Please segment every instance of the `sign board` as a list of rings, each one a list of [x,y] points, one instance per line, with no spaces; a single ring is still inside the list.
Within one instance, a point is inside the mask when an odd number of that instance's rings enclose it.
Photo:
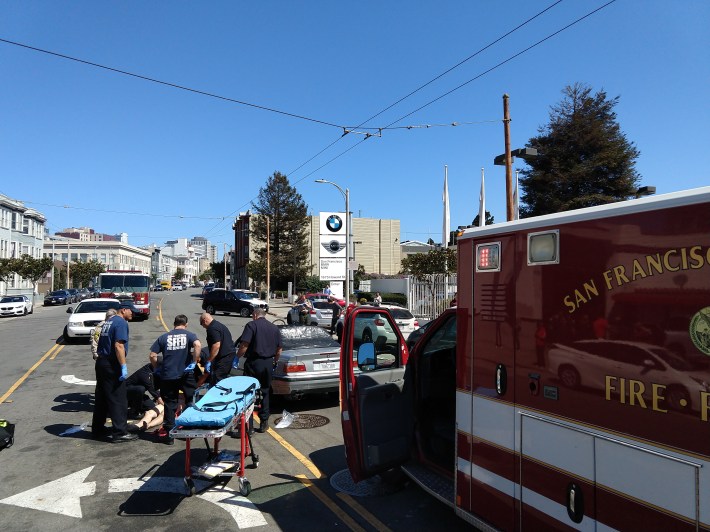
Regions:
[[[341,235],[344,237],[347,235],[347,218],[344,212],[320,212],[319,216],[320,222],[320,228],[319,233],[323,239],[324,234],[332,236]]]
[[[320,263],[319,276],[322,281],[327,281],[344,280],[346,276],[347,238],[347,217],[345,212],[321,212],[319,216],[319,226],[320,242],[319,249]]]
[[[345,279],[346,267],[345,258],[325,258],[321,257],[320,260],[319,276],[322,281],[328,281],[341,280]]]

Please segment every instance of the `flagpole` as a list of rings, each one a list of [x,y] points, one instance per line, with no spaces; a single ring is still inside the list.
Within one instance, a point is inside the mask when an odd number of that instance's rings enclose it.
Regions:
[[[516,176],[514,195],[514,210],[513,214],[514,216],[514,220],[519,220],[519,169],[516,169]]]
[[[485,210],[485,194],[484,173],[484,169],[482,166],[481,171],[481,187],[479,197],[479,227],[482,227],[486,225]]]
[[[448,182],[448,167],[447,165],[443,166],[445,171],[443,197],[443,216],[442,239],[442,246],[445,250],[448,246],[448,242],[450,230],[450,210],[449,205]]]

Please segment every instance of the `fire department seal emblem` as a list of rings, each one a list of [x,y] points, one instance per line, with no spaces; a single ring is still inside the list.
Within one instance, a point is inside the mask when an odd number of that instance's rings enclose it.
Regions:
[[[696,313],[691,320],[689,330],[690,336],[693,343],[700,351],[709,356],[710,356],[710,307],[705,307]]]

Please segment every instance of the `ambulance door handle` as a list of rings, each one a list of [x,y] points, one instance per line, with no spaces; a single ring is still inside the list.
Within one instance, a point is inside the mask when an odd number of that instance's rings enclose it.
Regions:
[[[497,394],[501,396],[505,394],[507,389],[507,372],[506,367],[502,364],[498,364],[496,368],[495,377],[495,387]]]
[[[576,523],[580,523],[584,516],[584,497],[580,486],[575,483],[570,483],[567,488],[567,511],[571,520]]]

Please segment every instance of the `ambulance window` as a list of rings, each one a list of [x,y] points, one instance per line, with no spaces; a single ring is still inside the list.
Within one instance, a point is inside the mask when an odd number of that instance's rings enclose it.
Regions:
[[[476,272],[495,272],[500,271],[500,242],[496,242],[494,243],[480,244],[476,246]]]
[[[559,230],[543,232],[533,233],[528,234],[528,265],[559,264]]]

